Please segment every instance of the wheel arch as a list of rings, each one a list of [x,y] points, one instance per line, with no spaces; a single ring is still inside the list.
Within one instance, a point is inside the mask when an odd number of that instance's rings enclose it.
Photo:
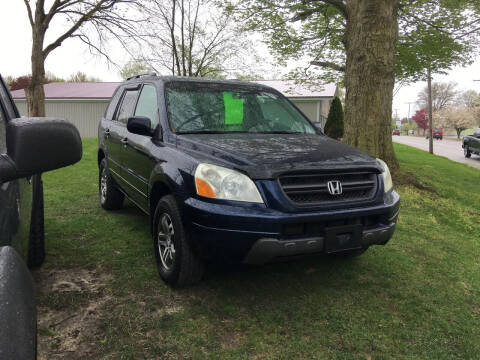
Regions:
[[[97,156],[97,164],[99,167],[101,162],[105,157],[105,153],[101,147],[98,151]]]
[[[159,200],[164,196],[168,195],[173,193],[172,189],[164,177],[160,177],[152,181],[152,184],[150,188],[149,198],[148,199],[149,203],[150,221],[151,229],[153,229],[153,219],[155,214],[155,210]]]

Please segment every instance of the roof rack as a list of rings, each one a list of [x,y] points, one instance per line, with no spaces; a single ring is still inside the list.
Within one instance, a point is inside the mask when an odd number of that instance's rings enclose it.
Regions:
[[[129,77],[124,81],[127,81],[132,79],[136,79],[141,77],[150,76],[157,76],[157,74],[153,72],[152,73],[148,73],[140,74]]]

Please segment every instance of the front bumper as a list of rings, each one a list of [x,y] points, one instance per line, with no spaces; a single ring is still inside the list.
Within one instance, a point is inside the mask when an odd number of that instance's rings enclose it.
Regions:
[[[393,235],[399,210],[400,197],[394,190],[384,196],[383,203],[367,207],[296,213],[286,213],[257,205],[251,206],[211,202],[192,198],[187,199],[183,205],[183,216],[185,224],[190,227],[190,234],[201,253],[208,258],[217,258],[229,261],[259,264],[280,258],[317,253],[329,253],[367,247],[374,244],[381,245],[386,244]]]
[[[333,253],[341,251],[355,250],[365,248],[371,245],[385,245],[393,235],[395,228],[395,221],[390,224],[373,229],[363,231],[355,246],[349,245],[342,247],[340,251],[337,246],[335,250],[329,249],[326,245],[326,237],[322,236],[284,241],[271,238],[264,238],[257,240],[248,253],[244,261],[246,264],[262,264],[273,260],[276,258],[280,258],[319,253]],[[336,238],[335,240],[341,242],[343,238]]]

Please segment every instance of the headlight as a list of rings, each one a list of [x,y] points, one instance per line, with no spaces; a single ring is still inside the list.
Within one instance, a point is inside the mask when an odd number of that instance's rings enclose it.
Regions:
[[[197,194],[205,197],[219,199],[259,203],[263,203],[262,198],[254,182],[247,176],[234,170],[214,165],[201,163],[198,166],[195,173],[195,181]]]
[[[377,162],[382,168],[382,175],[384,186],[384,191],[386,192],[390,191],[393,187],[393,183],[391,175],[388,167],[386,163],[382,160],[377,158]]]

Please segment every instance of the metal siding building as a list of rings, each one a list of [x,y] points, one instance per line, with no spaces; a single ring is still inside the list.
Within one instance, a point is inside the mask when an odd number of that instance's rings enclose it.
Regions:
[[[98,125],[99,121],[103,116],[110,99],[46,99],[46,115],[65,119],[74,124],[78,129],[82,138],[90,138],[97,137]],[[25,99],[14,99],[19,111],[22,116],[27,116],[27,107]]]
[[[74,124],[78,129],[82,138],[93,138],[97,136],[98,123],[103,116],[112,95],[119,83],[59,83],[44,84],[45,95],[46,115],[65,119]],[[274,80],[270,81],[255,81],[274,88],[282,93],[287,97],[313,122],[317,123],[323,128],[325,124],[331,102],[336,94],[337,89],[334,84],[327,84],[317,91],[313,91],[295,84],[290,81],[283,81]],[[12,95],[21,115],[27,117],[27,108],[24,90],[12,91]]]

